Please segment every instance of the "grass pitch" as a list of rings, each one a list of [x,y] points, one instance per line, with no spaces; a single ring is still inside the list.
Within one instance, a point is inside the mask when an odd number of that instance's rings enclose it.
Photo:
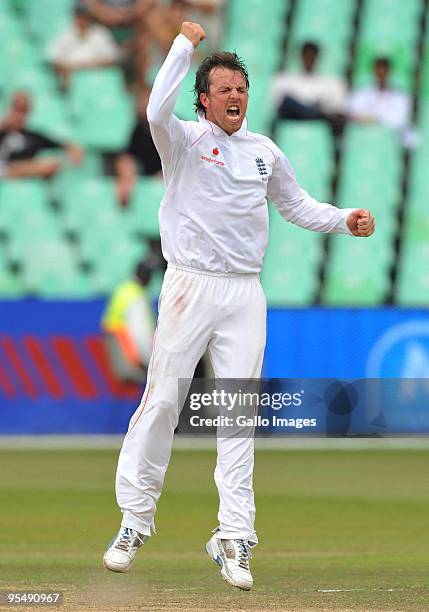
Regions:
[[[113,488],[117,451],[0,451],[0,590],[64,590],[64,610],[137,610],[290,610],[299,611],[332,610],[429,611],[429,452],[425,450],[341,451],[257,451],[255,486],[258,512],[257,528],[261,544],[255,549],[252,567],[255,583],[251,593],[234,590],[221,579],[216,565],[205,556],[204,545],[216,523],[217,497],[212,475],[216,455],[211,451],[174,451],[157,516],[158,534],[139,551],[132,571],[125,575],[108,572],[100,566],[104,548],[120,524]]]

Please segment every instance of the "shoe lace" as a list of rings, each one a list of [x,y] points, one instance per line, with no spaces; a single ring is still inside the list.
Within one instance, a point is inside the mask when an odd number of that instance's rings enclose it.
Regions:
[[[116,543],[115,548],[120,549],[125,551],[129,551],[129,550],[133,544],[133,533],[131,529],[125,528],[123,531],[121,536],[118,542]],[[138,541],[137,547],[144,543],[143,539],[141,538],[140,534],[136,533],[136,537]]]
[[[245,541],[240,539],[241,540],[236,540],[238,547],[238,566],[245,570],[249,571],[249,560],[252,556],[248,545]]]

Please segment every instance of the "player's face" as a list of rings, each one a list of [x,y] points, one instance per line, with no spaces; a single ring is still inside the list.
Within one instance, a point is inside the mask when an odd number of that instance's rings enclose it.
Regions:
[[[245,79],[241,72],[219,67],[213,69],[209,77],[209,90],[208,94],[202,93],[200,99],[206,110],[206,118],[220,127],[230,135],[240,129],[246,114],[248,99],[248,92]]]

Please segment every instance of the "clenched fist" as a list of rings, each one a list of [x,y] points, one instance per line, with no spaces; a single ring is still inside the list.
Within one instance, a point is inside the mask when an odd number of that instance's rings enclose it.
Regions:
[[[183,22],[181,27],[181,31],[180,33],[187,37],[192,43],[195,49],[200,42],[206,38],[206,34],[202,26],[196,23],[190,22]]]
[[[347,224],[350,230],[354,236],[367,237],[373,234],[375,230],[375,226],[374,219],[369,210],[362,209],[358,209],[349,214],[347,218]]]

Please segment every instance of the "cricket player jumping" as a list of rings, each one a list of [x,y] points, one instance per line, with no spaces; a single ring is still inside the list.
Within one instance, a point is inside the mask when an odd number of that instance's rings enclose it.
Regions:
[[[206,36],[200,24],[185,22],[155,80],[147,112],[153,138],[161,158],[166,189],[159,211],[160,228],[163,252],[168,265],[161,292],[158,323],[145,391],[140,405],[131,420],[119,458],[116,481],[117,502],[123,514],[121,527],[104,556],[104,567],[117,572],[128,572],[138,549],[155,532],[154,517],[170,457],[174,431],[179,419],[178,378],[192,378],[198,360],[208,350],[216,378],[260,378],[265,344],[266,303],[259,277],[268,237],[268,197],[286,220],[312,231],[369,236],[374,232],[374,219],[368,210],[341,209],[315,200],[299,187],[290,163],[282,152],[268,137],[248,131],[246,118],[249,84],[247,70],[235,53],[215,53],[201,63],[196,76],[198,121],[181,121],[173,113],[180,85],[189,69],[193,51]],[[258,543],[254,526],[255,510],[252,480],[254,459],[254,444],[251,438],[218,438],[215,478],[220,500],[217,528],[206,546],[207,553],[221,568],[221,575],[230,585],[250,591],[253,581],[249,566],[250,548]]]

